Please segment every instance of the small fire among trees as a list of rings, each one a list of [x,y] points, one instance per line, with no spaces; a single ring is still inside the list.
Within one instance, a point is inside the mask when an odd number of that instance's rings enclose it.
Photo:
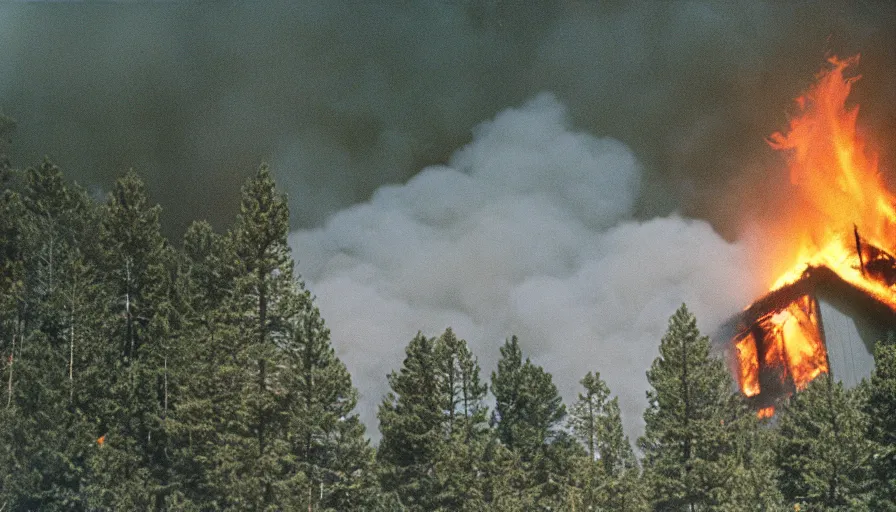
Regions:
[[[786,131],[773,134],[769,140],[771,147],[786,152],[797,214],[778,230],[783,261],[793,262],[772,284],[769,293],[748,307],[729,327],[734,336],[729,346],[737,383],[742,393],[751,399],[761,418],[773,415],[776,401],[802,389],[820,374],[832,372],[828,350],[832,341],[825,336],[825,325],[820,304],[839,304],[841,310],[860,311],[863,318],[859,322],[876,336],[896,323],[896,201],[885,185],[879,172],[876,154],[868,151],[856,128],[858,106],[847,107],[846,100],[858,76],[847,77],[845,73],[858,64],[856,56],[848,59],[831,58],[828,66],[817,75],[817,82],[796,100],[798,110]]]

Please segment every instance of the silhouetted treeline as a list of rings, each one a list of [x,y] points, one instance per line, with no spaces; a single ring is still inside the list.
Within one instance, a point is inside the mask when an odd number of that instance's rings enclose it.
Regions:
[[[633,445],[623,432],[619,404],[597,370],[614,361],[594,361],[574,403],[564,404],[549,373],[525,355],[515,335],[501,345],[498,366],[483,372],[465,340],[449,329],[433,337],[420,333],[408,342],[404,362],[387,377],[391,389],[378,408],[380,442],[372,447],[354,410],[359,396],[344,365],[335,354],[324,320],[294,269],[288,244],[288,204],[264,165],[243,187],[239,214],[229,232],[217,234],[206,222],[195,222],[178,242],[167,240],[160,231],[160,208],[150,201],[140,178],[132,171],[121,177],[103,203],[68,182],[50,162],[20,172],[0,156],[0,344],[3,388],[0,403],[0,510],[333,510],[338,511],[725,510],[896,510],[896,344],[879,343],[873,377],[852,391],[822,376],[782,406],[773,420],[759,420],[733,388],[724,363],[710,355],[709,343],[684,305],[674,313],[649,371],[643,434]]]

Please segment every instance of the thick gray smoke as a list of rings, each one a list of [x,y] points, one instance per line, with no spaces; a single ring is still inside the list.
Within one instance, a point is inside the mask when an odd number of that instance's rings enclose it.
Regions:
[[[507,110],[475,129],[473,142],[454,154],[447,165],[426,168],[405,184],[380,187],[369,202],[337,212],[322,228],[295,232],[290,241],[301,260],[299,266],[328,321],[340,356],[345,360],[365,395],[361,411],[368,425],[375,425],[375,406],[386,390],[386,373],[402,364],[403,348],[419,329],[434,336],[449,326],[472,344],[487,374],[496,364],[499,344],[512,333],[518,334],[528,355],[552,372],[567,401],[574,399],[580,378],[589,371],[599,370],[619,397],[629,432],[638,432],[647,386],[644,372],[654,357],[669,316],[685,300],[698,316],[701,328],[712,330],[759,293],[744,249],[726,242],[705,222],[669,216],[639,222],[632,217],[643,172],[631,151],[619,141],[570,130],[566,109],[551,95],[543,93],[521,108]]]

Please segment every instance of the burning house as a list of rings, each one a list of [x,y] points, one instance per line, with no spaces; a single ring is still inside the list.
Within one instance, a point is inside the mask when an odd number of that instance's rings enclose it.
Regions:
[[[874,344],[896,328],[896,309],[893,297],[878,296],[865,286],[851,282],[826,266],[806,267],[799,279],[774,290],[755,302],[723,326],[717,338],[722,341],[734,377],[740,390],[763,416],[771,415],[776,402],[803,388],[818,375],[825,373],[851,387],[870,375],[873,365]],[[862,242],[856,232],[855,268],[868,280],[892,288],[896,285],[896,259],[884,251]]]
[[[717,337],[728,357],[739,390],[752,401],[761,416],[773,415],[775,402],[799,390],[824,372],[852,387],[872,372],[874,343],[896,329],[896,215],[896,196],[890,193],[880,173],[876,155],[867,151],[856,127],[858,107],[847,107],[847,97],[858,76],[844,77],[845,71],[858,63],[858,57],[847,59],[830,58],[830,66],[819,73],[817,80],[796,102],[798,109],[786,132],[773,134],[768,141],[773,148],[786,152],[792,187],[791,205],[794,211],[778,226],[775,256],[786,270],[770,285],[769,292],[723,326]]]

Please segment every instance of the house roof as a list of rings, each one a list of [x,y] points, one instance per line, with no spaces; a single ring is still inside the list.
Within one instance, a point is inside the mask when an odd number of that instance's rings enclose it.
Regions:
[[[742,331],[769,313],[781,310],[801,296],[810,295],[841,305],[849,305],[848,309],[859,311],[882,323],[896,325],[896,309],[888,303],[845,280],[828,267],[808,267],[799,280],[770,292],[753,303],[740,314],[735,331]]]

